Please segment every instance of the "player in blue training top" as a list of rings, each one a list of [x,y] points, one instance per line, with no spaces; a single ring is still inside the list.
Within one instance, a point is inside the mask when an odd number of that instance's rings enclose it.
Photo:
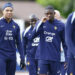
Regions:
[[[16,65],[16,45],[18,49],[20,54],[21,60],[20,64],[21,68],[24,68],[25,64],[24,63],[24,55],[21,42],[20,34],[20,30],[18,25],[14,22],[12,18],[13,12],[13,5],[10,3],[6,3],[3,7],[2,9],[3,9],[2,13],[3,11],[3,16],[0,20],[0,75],[15,75]]]
[[[67,71],[67,62],[65,60],[65,56],[62,44],[61,42],[61,50],[60,48],[61,54],[60,62],[61,66],[61,75],[65,75]],[[62,19],[59,11],[57,10],[55,10],[55,18],[58,20],[62,21]]]
[[[29,16],[30,22],[30,26],[26,28],[26,29],[23,33],[23,45],[25,53],[24,51],[24,53],[27,59],[26,63],[29,71],[29,75],[37,75],[37,59],[36,61],[35,56],[38,44],[39,44],[39,39],[41,38],[37,37],[33,39],[31,40],[30,41],[27,37],[27,35],[31,35],[30,32],[32,32],[33,29],[38,19],[35,14],[33,14]]]
[[[67,52],[68,60],[68,75],[75,75],[75,12],[72,12],[68,17],[66,26],[65,31],[65,37],[66,43],[68,47],[68,54]]]
[[[64,41],[65,37],[64,39],[65,35],[64,37],[65,33],[64,32],[65,27],[64,29],[64,24],[58,20],[54,19],[54,13],[55,15],[54,10],[54,8],[52,6],[48,6],[47,8],[46,6],[45,13],[47,20],[46,22],[42,23],[43,20],[38,23],[36,27],[35,26],[32,32],[31,31],[32,35],[28,35],[28,37],[27,35],[28,39],[32,39],[38,35],[40,36],[40,40],[37,51],[36,52],[36,57],[38,60],[38,74],[41,75],[47,75],[47,71],[48,72],[52,75],[59,75],[60,73],[60,53],[61,45],[60,47],[61,43],[62,42],[64,50],[65,50],[66,50],[65,39]],[[66,55],[66,51],[65,51],[65,55]],[[39,52],[39,56],[38,54]]]

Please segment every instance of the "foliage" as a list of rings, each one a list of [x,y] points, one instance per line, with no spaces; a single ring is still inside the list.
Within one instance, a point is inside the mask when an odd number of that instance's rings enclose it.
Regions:
[[[54,8],[60,11],[62,16],[67,17],[69,13],[71,13],[74,9],[73,10],[74,6],[74,0],[36,0],[36,2],[44,6],[52,5]]]

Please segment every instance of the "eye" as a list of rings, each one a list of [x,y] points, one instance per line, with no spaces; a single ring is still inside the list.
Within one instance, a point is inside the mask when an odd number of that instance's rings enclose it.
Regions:
[[[12,12],[12,10],[6,10],[6,12]]]
[[[10,10],[11,13],[13,10]]]
[[[9,10],[6,10],[7,13]]]
[[[47,15],[49,15],[49,13],[44,13]]]

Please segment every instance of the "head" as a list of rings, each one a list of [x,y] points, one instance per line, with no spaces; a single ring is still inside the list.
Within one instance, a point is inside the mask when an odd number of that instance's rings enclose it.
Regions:
[[[34,14],[33,14],[29,16],[30,24],[34,26],[35,26],[36,23],[38,19],[36,15]]]
[[[60,12],[58,10],[54,10],[55,12],[55,18],[59,20],[61,19]]]
[[[13,15],[13,5],[11,3],[7,3],[2,7],[3,17],[7,19],[11,19]]]
[[[54,14],[54,8],[51,6],[49,6],[45,8],[45,14],[47,18],[49,21],[53,21],[54,20],[54,16],[55,12]]]

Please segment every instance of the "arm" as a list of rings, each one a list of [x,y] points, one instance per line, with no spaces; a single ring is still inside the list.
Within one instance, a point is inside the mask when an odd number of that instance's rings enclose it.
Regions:
[[[73,26],[72,28],[72,21],[73,23],[72,18],[72,14],[70,14],[67,20],[66,26],[65,29],[65,40],[68,47],[68,49],[73,50],[74,46],[75,47],[73,43],[72,36],[73,28],[72,30]]]
[[[17,47],[20,54],[21,61],[22,60],[24,60],[24,54],[23,50],[22,45],[20,34],[20,31],[19,26],[17,30],[16,41]]]
[[[27,41],[28,40],[25,36],[23,32],[22,38],[22,42],[24,53],[24,55],[26,55],[26,51]]]
[[[62,29],[62,30],[60,34],[62,44],[65,55],[65,59],[67,56],[67,46],[65,40],[65,30],[64,23]]]
[[[27,38],[30,40],[34,39],[36,37],[42,32],[43,28],[42,29],[43,24],[41,20],[38,24],[37,22],[32,32],[30,34],[32,35],[27,35]]]

